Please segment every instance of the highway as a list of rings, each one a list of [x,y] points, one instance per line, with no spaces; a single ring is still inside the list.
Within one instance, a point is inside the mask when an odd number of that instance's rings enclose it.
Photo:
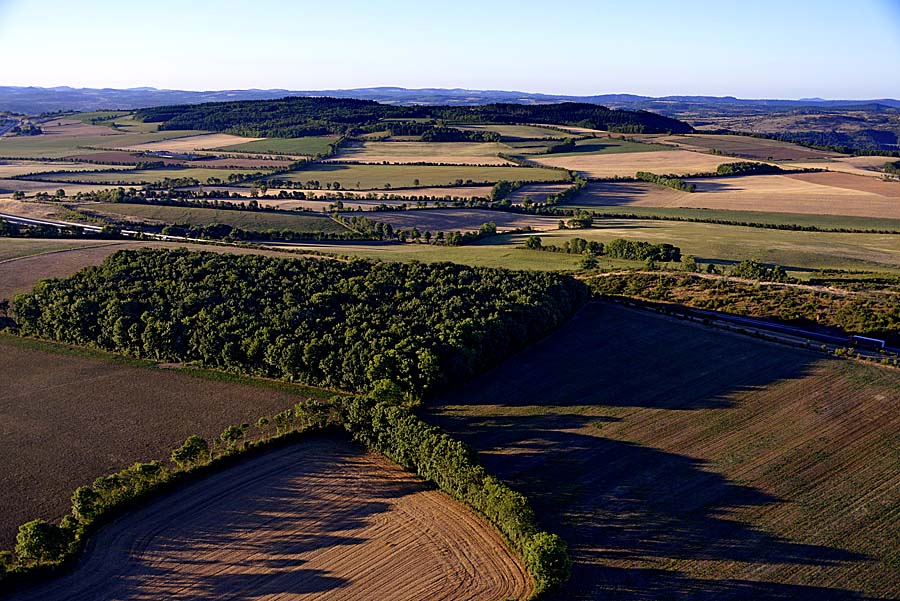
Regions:
[[[0,125],[0,136],[4,135],[7,133],[20,123],[19,121],[14,119],[8,119],[7,121]]]

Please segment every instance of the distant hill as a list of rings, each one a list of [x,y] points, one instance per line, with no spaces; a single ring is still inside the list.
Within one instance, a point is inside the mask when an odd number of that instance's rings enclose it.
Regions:
[[[369,100],[326,97],[287,97],[282,99],[189,104],[140,109],[136,115],[144,121],[160,123],[160,128],[173,130],[194,129],[222,131],[251,136],[283,137],[380,131],[386,128],[384,119],[410,120],[415,119],[439,120],[443,122],[524,123],[570,125],[628,133],[687,133],[694,130],[691,126],[679,120],[644,111],[618,110],[595,104],[570,102],[531,105],[508,103],[496,103],[472,106],[422,105],[409,106],[385,104]],[[423,130],[408,133],[423,134],[434,125],[421,123],[408,125],[404,129],[419,128]]]
[[[51,88],[0,86],[0,110],[29,114],[66,110],[133,109],[164,105],[193,104],[238,100],[258,100],[282,98],[286,96],[323,96],[372,100],[387,104],[408,105],[449,105],[471,106],[496,103],[543,104],[569,101],[603,105],[611,108],[642,109],[669,114],[692,107],[723,108],[789,108],[812,107],[827,108],[875,105],[900,109],[900,101],[892,99],[848,100],[823,100],[817,98],[798,100],[762,99],[740,99],[732,97],[698,96],[678,96],[654,97],[625,94],[608,94],[584,96],[543,94],[513,91],[456,89],[381,87],[340,90],[294,91],[283,89],[258,89],[203,91],[168,90],[143,87],[128,89],[55,87]]]

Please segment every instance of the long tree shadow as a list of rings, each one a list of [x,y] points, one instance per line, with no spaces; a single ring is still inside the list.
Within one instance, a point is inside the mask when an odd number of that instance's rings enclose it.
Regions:
[[[680,572],[686,565],[748,565],[748,571],[764,575],[770,571],[804,566],[821,569],[867,561],[867,557],[837,548],[791,540],[765,530],[738,516],[786,502],[764,491],[729,480],[700,459],[602,435],[606,424],[636,418],[624,408],[648,408],[654,414],[703,410],[728,411],[742,393],[809,374],[820,357],[623,308],[596,304],[588,306],[566,327],[467,386],[437,400],[428,418],[479,450],[486,468],[529,496],[542,519],[569,542],[575,563],[572,580],[559,599],[685,600],[690,599],[861,599],[855,592],[831,588],[729,579],[712,568],[707,579]]]
[[[308,564],[318,550],[330,553],[352,553],[351,548],[372,542],[365,531],[379,516],[391,510],[393,500],[425,489],[413,476],[382,478],[370,475],[372,466],[361,448],[347,441],[313,439],[257,457],[180,488],[132,512],[98,532],[80,565],[71,573],[22,593],[21,599],[99,598],[130,599],[186,598],[215,600],[267,596],[320,594],[345,587],[351,582],[343,571],[328,572]]]

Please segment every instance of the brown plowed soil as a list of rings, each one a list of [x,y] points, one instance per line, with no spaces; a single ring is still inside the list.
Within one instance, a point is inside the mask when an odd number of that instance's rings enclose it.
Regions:
[[[494,600],[526,597],[532,588],[521,564],[487,523],[440,492],[430,490],[399,468],[342,440],[312,439],[252,459],[176,491],[100,530],[76,571],[16,597],[21,600],[241,599],[342,601]]]
[[[285,389],[209,380],[174,370],[135,366],[77,352],[64,352],[66,347],[31,342],[0,334],[0,457],[0,549],[12,548],[18,525],[33,518],[58,519],[70,510],[70,497],[75,488],[136,462],[164,458],[191,433],[213,438],[229,425],[254,422],[262,415],[271,415],[292,406],[304,397],[328,398],[331,393],[300,387]]]

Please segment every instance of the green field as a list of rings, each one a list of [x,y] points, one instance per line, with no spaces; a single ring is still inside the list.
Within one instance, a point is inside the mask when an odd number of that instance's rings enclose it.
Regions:
[[[675,147],[651,143],[646,143],[629,141],[616,138],[589,138],[576,141],[576,150],[571,152],[550,154],[545,156],[570,156],[580,154],[609,154],[662,151],[671,150],[675,150]]]
[[[557,139],[562,139],[573,136],[571,134],[551,129],[528,125],[484,124],[450,124],[453,128],[469,131],[491,131],[499,133],[502,141],[507,141],[554,138]]]
[[[196,135],[206,132],[188,130],[139,133],[131,133],[103,136],[66,136],[60,135],[30,136],[0,139],[0,157],[7,158],[60,158],[76,154],[85,154],[84,148],[108,148],[121,147]]]
[[[92,211],[108,215],[124,216],[168,223],[201,226],[216,224],[228,225],[246,230],[263,231],[274,229],[305,233],[316,232],[338,233],[347,232],[345,227],[329,218],[317,215],[297,214],[286,212],[267,212],[178,207],[120,203],[113,204],[91,204],[85,206]]]
[[[279,245],[267,245],[273,248],[311,250],[341,256],[348,256],[399,262],[419,261],[426,262],[441,262],[446,261],[475,266],[542,271],[565,270],[579,270],[580,257],[562,254],[536,252],[518,248],[478,243],[460,247],[440,246],[425,244],[406,244],[350,242],[327,243]],[[507,235],[496,237],[509,240]]]
[[[230,174],[250,174],[262,172],[261,170],[243,169],[185,168],[170,168],[168,169],[141,169],[102,173],[91,172],[79,173],[57,173],[39,174],[29,178],[30,180],[69,183],[99,183],[115,185],[137,185],[162,182],[167,179],[193,178],[201,182],[207,182],[209,178],[217,178],[224,182]]]
[[[501,180],[538,182],[561,181],[566,179],[566,173],[558,170],[516,167],[430,166],[320,163],[287,173],[279,174],[270,178],[300,183],[318,181],[321,187],[338,182],[343,189],[379,189],[442,186],[452,185],[458,180],[467,183],[494,183]]]
[[[694,255],[702,262],[718,262],[727,264],[753,258],[769,263],[776,263],[802,277],[804,273],[821,269],[870,270],[900,272],[900,236],[887,234],[804,232],[685,222],[617,219],[595,220],[595,228],[583,230],[562,230],[539,233],[544,243],[561,246],[565,241],[575,237],[606,242],[618,238],[673,244],[680,247],[684,255]],[[503,245],[524,245],[525,235],[518,234],[510,237]]]
[[[126,111],[117,111],[111,110],[109,111],[97,111],[78,113],[68,116],[67,118],[75,119],[85,123],[91,124],[93,120],[104,121],[109,121],[130,115],[130,113]],[[103,123],[103,125],[108,125],[108,123]]]
[[[329,145],[338,140],[337,136],[312,136],[296,138],[273,138],[215,148],[215,150],[226,152],[258,153],[267,154],[301,155],[312,156],[327,153],[329,149]]]
[[[826,229],[872,230],[883,231],[900,231],[900,219],[890,219],[829,215],[782,213],[693,208],[658,208],[654,207],[582,204],[576,199],[572,204],[559,205],[568,208],[591,210],[596,214],[614,217],[623,217],[631,215],[677,219],[719,220],[736,222],[791,226],[793,225]]]
[[[112,242],[106,241],[74,240],[54,239],[22,238],[0,238],[0,262],[57,251],[61,251],[109,244]]]

